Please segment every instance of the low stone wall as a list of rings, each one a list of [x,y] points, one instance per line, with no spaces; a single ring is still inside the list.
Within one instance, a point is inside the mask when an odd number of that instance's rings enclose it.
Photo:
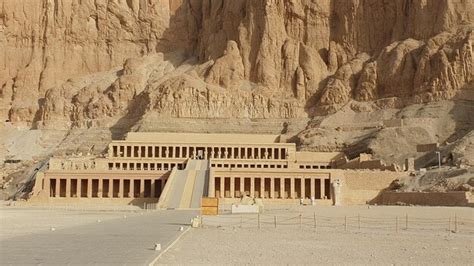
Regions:
[[[380,198],[381,199],[380,203],[384,205],[397,205],[402,204],[413,205],[436,206],[469,206],[469,202],[470,192],[463,192],[458,192],[383,192]]]

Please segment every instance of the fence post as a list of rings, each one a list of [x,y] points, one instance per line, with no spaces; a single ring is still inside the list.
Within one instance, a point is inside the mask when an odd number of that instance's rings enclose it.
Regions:
[[[451,234],[451,217],[449,217],[448,224],[448,230]]]
[[[396,216],[396,233],[398,233],[398,216]]]
[[[274,216],[274,227],[277,228],[277,218],[278,217]]]
[[[361,228],[361,223],[360,218],[360,214],[358,214],[358,229],[360,232]]]
[[[454,227],[454,232],[455,232],[459,231],[457,229],[457,214],[455,213],[454,225],[455,229]]]
[[[300,214],[299,217],[300,229],[302,229],[302,214]]]
[[[257,216],[258,220],[258,229],[262,228],[261,227],[260,222],[260,213],[258,213],[258,218]]]
[[[346,232],[347,230],[347,216],[345,216],[344,219],[344,226]]]

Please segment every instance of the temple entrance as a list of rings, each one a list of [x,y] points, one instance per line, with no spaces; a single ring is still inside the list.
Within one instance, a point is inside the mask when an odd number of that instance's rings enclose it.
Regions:
[[[198,160],[202,160],[206,159],[204,157],[204,148],[198,148],[197,151],[197,155],[196,159]]]

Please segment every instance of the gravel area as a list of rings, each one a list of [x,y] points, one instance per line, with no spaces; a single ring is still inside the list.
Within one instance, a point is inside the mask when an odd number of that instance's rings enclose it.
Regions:
[[[257,228],[255,215],[244,216],[226,215],[204,218],[204,228],[193,229],[183,236],[179,242],[160,258],[158,264],[312,264],[318,263],[343,265],[366,264],[392,264],[437,265],[441,264],[458,265],[472,265],[474,241],[474,227],[470,223],[474,218],[473,208],[415,207],[392,207],[378,206],[369,208],[365,206],[343,207],[309,207],[292,207],[266,210],[261,217],[261,229]],[[381,221],[367,224],[366,228],[358,229],[357,223],[348,226],[347,231],[340,222],[345,216],[352,217],[359,215]],[[384,225],[386,218],[391,220],[398,216],[403,217],[408,214],[413,219],[408,230],[404,230],[404,222],[400,219],[400,229],[396,232],[395,222]],[[303,214],[303,224],[300,229],[298,218],[284,225],[283,217],[290,217],[295,214]],[[452,227],[450,232],[444,219],[456,216],[458,220],[458,232],[454,233],[454,217],[451,222]],[[309,218],[305,221],[304,217],[311,217],[315,212],[320,218],[320,226],[314,229]],[[334,226],[329,226],[330,220],[325,221],[327,226],[323,226],[323,216],[328,217],[340,223]],[[282,221],[276,228],[269,217],[276,217]],[[243,219],[243,228],[240,227],[240,219]],[[228,219],[235,219],[231,223]]]

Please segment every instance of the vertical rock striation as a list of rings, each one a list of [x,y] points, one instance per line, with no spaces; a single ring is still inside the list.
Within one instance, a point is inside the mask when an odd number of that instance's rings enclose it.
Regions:
[[[336,110],[350,101],[378,101],[379,105],[399,106],[410,103],[449,99],[461,90],[473,88],[472,49],[474,3],[468,0],[263,0],[36,0],[0,0],[0,119],[50,126],[58,121],[64,126],[89,127],[99,125],[100,121],[132,114],[140,116],[147,112],[157,112],[164,116],[209,117],[246,117],[255,118],[278,117],[299,117]],[[225,108],[238,108],[231,111]]]

